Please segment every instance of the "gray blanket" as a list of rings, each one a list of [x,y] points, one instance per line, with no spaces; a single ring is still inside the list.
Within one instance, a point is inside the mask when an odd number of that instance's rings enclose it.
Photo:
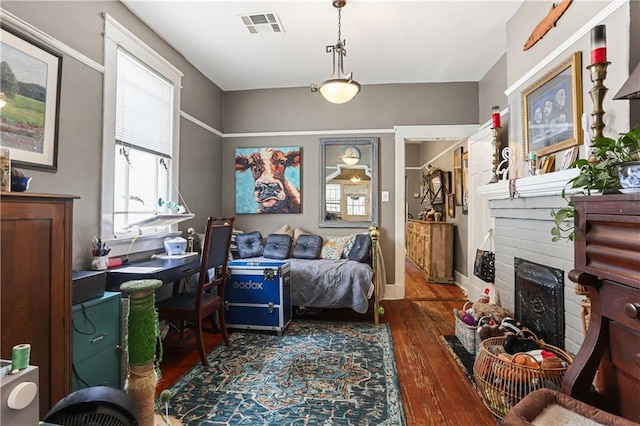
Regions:
[[[291,272],[291,296],[293,305],[318,308],[351,308],[355,311],[362,314],[368,312],[369,300],[374,288],[373,281],[373,271],[370,265],[351,260],[343,259],[336,260],[326,259],[316,259],[312,260],[292,258],[283,260],[290,263]],[[254,260],[273,261],[273,259],[260,258],[242,259],[245,260]]]

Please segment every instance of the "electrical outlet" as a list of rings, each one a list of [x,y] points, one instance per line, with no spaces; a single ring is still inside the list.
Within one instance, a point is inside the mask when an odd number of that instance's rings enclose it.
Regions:
[[[389,202],[389,191],[382,191],[381,196],[382,194],[382,202]]]
[[[420,197],[419,193],[413,193],[413,198],[418,198]]]

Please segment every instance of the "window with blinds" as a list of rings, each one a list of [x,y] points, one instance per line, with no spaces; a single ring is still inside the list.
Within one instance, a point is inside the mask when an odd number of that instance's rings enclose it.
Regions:
[[[125,144],[170,158],[172,150],[173,100],[173,87],[171,83],[137,60],[122,49],[118,49],[117,55],[116,106],[116,142]]]
[[[171,83],[122,49],[117,50],[117,59],[114,171],[113,228],[116,233],[127,228],[129,224],[136,223],[153,216],[160,209],[159,200],[169,200],[171,188],[171,166],[173,131],[174,88]],[[162,227],[155,230],[161,232],[166,231],[166,227]]]

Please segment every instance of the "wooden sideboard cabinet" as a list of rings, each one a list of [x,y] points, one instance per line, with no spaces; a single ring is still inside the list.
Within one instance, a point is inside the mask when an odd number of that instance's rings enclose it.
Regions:
[[[591,315],[586,337],[573,363],[568,370],[562,385],[563,392],[633,421],[640,423],[640,407],[638,396],[640,392],[640,194],[630,195],[581,196],[572,198],[575,208],[575,252],[574,269],[568,274],[571,280],[587,287],[591,303]],[[597,394],[589,391],[597,369]]]
[[[71,391],[71,348],[72,220],[74,196],[25,193],[0,193],[0,206],[1,294],[1,358],[11,360],[13,346],[26,342],[31,345],[30,364],[39,367],[39,393],[40,419],[44,417],[51,407]]]
[[[416,266],[423,271],[430,282],[453,282],[453,238],[454,224],[443,222],[434,222],[413,220],[409,220],[406,225],[407,255]]]

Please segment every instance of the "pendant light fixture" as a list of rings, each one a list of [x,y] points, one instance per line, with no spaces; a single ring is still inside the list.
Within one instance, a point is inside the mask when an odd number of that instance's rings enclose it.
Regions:
[[[340,158],[342,162],[348,165],[354,165],[359,162],[361,157],[361,153],[359,149],[355,146],[347,146],[344,151],[344,154]]]
[[[312,84],[311,87],[312,92],[319,92],[327,101],[337,104],[346,103],[355,97],[360,91],[360,84],[352,79],[352,72],[345,76],[343,68],[343,59],[346,54],[345,46],[347,41],[341,39],[341,10],[346,4],[346,0],[335,0],[331,3],[338,11],[338,37],[336,45],[326,45],[326,53],[333,53],[333,73],[331,78],[321,83],[320,85]]]

